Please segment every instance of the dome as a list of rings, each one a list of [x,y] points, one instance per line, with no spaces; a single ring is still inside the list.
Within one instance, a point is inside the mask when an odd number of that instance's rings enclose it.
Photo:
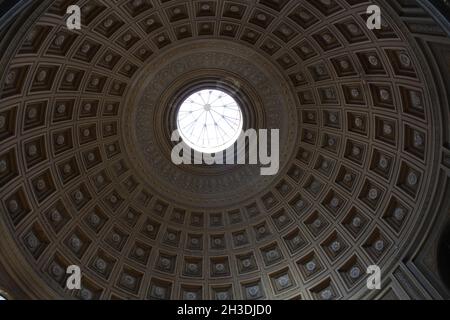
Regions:
[[[0,274],[0,290],[10,299],[249,299],[449,299],[448,253],[450,174],[449,87],[450,31],[446,4],[439,7],[419,0],[382,2],[382,28],[370,30],[367,25],[369,0],[193,0],[87,1],[45,0],[12,4],[0,18]],[[171,138],[175,130],[191,149],[212,155],[235,147],[238,153],[248,150],[250,142],[236,148],[239,135],[251,130],[279,130],[279,166],[275,175],[262,175],[260,165],[235,163],[175,164],[170,157],[178,142]],[[377,265],[383,274],[381,290],[370,290],[366,285],[368,267]],[[68,6],[75,4],[81,8],[81,29],[69,30],[66,24]],[[81,291],[66,288],[69,265],[82,268]]]

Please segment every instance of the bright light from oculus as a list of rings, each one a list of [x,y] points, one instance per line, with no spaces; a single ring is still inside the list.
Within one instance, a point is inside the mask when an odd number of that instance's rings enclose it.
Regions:
[[[199,152],[206,153],[218,153],[231,147],[238,140],[243,128],[243,117],[241,109],[235,99],[225,92],[218,90],[211,90],[207,89],[198,91],[189,96],[181,105],[177,115],[177,125],[179,133],[184,142],[191,148]]]

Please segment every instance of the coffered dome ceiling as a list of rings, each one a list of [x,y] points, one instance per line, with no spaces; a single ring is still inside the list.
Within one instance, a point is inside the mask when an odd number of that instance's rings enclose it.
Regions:
[[[74,1],[25,1],[2,18],[0,116],[0,251],[3,267],[14,287],[9,294],[27,298],[140,299],[271,299],[430,298],[448,297],[438,260],[438,241],[448,215],[450,158],[448,93],[450,44],[445,24],[433,7],[414,0],[376,1],[382,8],[383,29],[371,31],[366,27],[366,8],[375,1],[353,0],[243,0],[187,1],[181,0],[77,1],[82,10],[82,30],[69,31],[65,24],[65,11]],[[245,128],[280,128],[280,170],[276,176],[261,176],[259,166],[175,166],[171,161],[171,133],[176,127],[176,107],[194,90],[215,88],[231,94],[242,107]],[[366,267],[380,265],[384,281],[382,291],[369,291],[366,286]],[[79,265],[83,271],[82,290],[68,291],[65,286],[68,265]]]

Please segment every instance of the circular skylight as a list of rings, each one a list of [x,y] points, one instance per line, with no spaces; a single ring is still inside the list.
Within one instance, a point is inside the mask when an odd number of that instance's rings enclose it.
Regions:
[[[199,152],[206,153],[217,153],[227,149],[235,143],[242,132],[243,126],[243,118],[241,109],[235,99],[223,91],[206,89],[195,92],[182,103],[177,114],[177,125],[179,133],[184,142],[191,148]]]

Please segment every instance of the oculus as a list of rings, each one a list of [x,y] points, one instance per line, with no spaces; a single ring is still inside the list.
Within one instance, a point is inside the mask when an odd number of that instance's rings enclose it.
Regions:
[[[243,115],[240,107],[234,98],[225,92],[216,89],[212,90],[205,89],[195,92],[188,97],[181,105],[177,114],[177,125],[178,131],[183,141],[192,149],[199,152],[209,154],[217,153],[225,150],[232,146],[238,139],[243,129]]]

